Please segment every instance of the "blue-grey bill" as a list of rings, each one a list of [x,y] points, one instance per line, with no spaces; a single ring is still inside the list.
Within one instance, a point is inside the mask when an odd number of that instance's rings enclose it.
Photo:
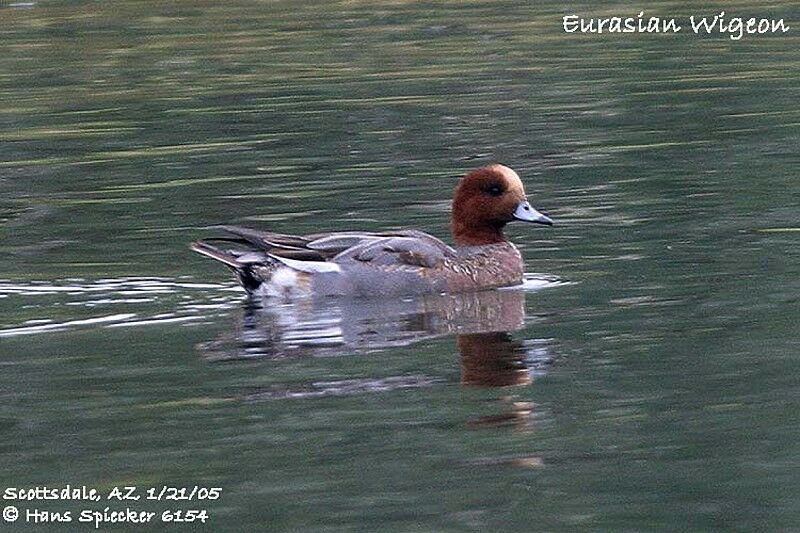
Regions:
[[[515,219],[527,222],[549,225],[553,225],[553,221],[550,218],[534,209],[527,201],[524,201],[519,203],[513,215]]]

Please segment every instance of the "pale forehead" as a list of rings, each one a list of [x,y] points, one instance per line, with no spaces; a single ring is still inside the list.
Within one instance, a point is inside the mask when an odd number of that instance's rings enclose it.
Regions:
[[[509,189],[517,189],[521,191],[524,191],[523,183],[517,173],[509,167],[500,164],[490,165],[489,169],[502,177],[506,183]]]

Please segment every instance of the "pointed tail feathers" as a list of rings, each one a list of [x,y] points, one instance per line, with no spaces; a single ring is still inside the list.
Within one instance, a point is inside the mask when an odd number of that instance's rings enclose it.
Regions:
[[[201,241],[196,241],[190,245],[190,249],[196,252],[219,261],[231,268],[236,270],[244,266],[239,263],[234,255],[225,252],[213,246]]]
[[[249,292],[254,292],[260,287],[262,280],[253,270],[255,264],[241,261],[234,253],[224,251],[207,243],[200,241],[196,241],[190,245],[190,249],[200,254],[211,258],[221,262],[233,270],[242,286]]]

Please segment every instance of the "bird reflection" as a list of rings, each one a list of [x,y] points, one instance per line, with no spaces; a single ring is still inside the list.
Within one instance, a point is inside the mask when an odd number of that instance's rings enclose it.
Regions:
[[[527,385],[533,381],[524,362],[525,356],[524,348],[521,342],[514,341],[508,332],[490,332],[486,333],[463,334],[457,336],[457,344],[462,367],[461,380],[462,384],[492,387],[502,387],[516,385]]]
[[[547,351],[540,348],[527,348],[523,342],[513,339],[509,332],[490,332],[458,335],[456,339],[461,361],[461,383],[467,386],[490,387],[508,387],[530,385],[535,374],[541,372],[542,367],[548,365],[553,359]],[[502,408],[500,413],[475,417],[468,422],[468,426],[472,428],[492,427],[509,425],[519,430],[528,430],[532,428],[534,417],[534,404],[527,401],[521,401],[511,395],[498,398]]]
[[[214,360],[262,358],[280,359],[290,357],[312,356],[319,357],[378,351],[409,345],[433,338],[454,334],[463,335],[502,331],[517,331],[525,324],[525,293],[521,290],[495,290],[463,294],[444,294],[398,300],[309,300],[287,303],[250,301],[233,329],[223,333],[214,340],[198,346],[205,359]]]
[[[510,387],[530,384],[534,376],[553,359],[548,339],[516,340],[510,334],[525,326],[525,292],[516,288],[473,293],[433,295],[396,301],[306,301],[265,305],[254,301],[244,309],[234,328],[223,333],[213,340],[197,346],[204,358],[212,362],[257,358],[278,359],[301,357],[325,357],[374,352],[404,346],[443,336],[455,335],[461,363],[461,384],[469,386],[494,387]],[[443,379],[424,375],[404,375],[367,379],[318,382],[290,389],[273,388],[248,395],[245,400],[258,400],[352,394],[372,391],[431,386]],[[530,403],[510,401],[512,419],[524,418],[532,412]],[[475,421],[475,425],[492,424],[491,417]],[[508,423],[507,416],[503,415],[494,422]]]

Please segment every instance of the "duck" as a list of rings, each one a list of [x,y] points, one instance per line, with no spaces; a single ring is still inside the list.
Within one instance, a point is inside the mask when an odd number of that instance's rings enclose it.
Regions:
[[[534,224],[553,225],[553,220],[530,205],[520,176],[508,166],[493,164],[469,171],[457,184],[453,196],[451,215],[451,230],[455,247],[429,234],[416,229],[379,232],[348,231],[295,235],[228,225],[218,227],[226,236],[199,240],[189,245],[193,251],[221,262],[234,272],[239,282],[248,293],[268,297],[294,298],[324,296],[383,297],[476,291],[519,285],[523,282],[524,262],[518,249],[505,235],[504,228],[509,222],[518,221]]]

